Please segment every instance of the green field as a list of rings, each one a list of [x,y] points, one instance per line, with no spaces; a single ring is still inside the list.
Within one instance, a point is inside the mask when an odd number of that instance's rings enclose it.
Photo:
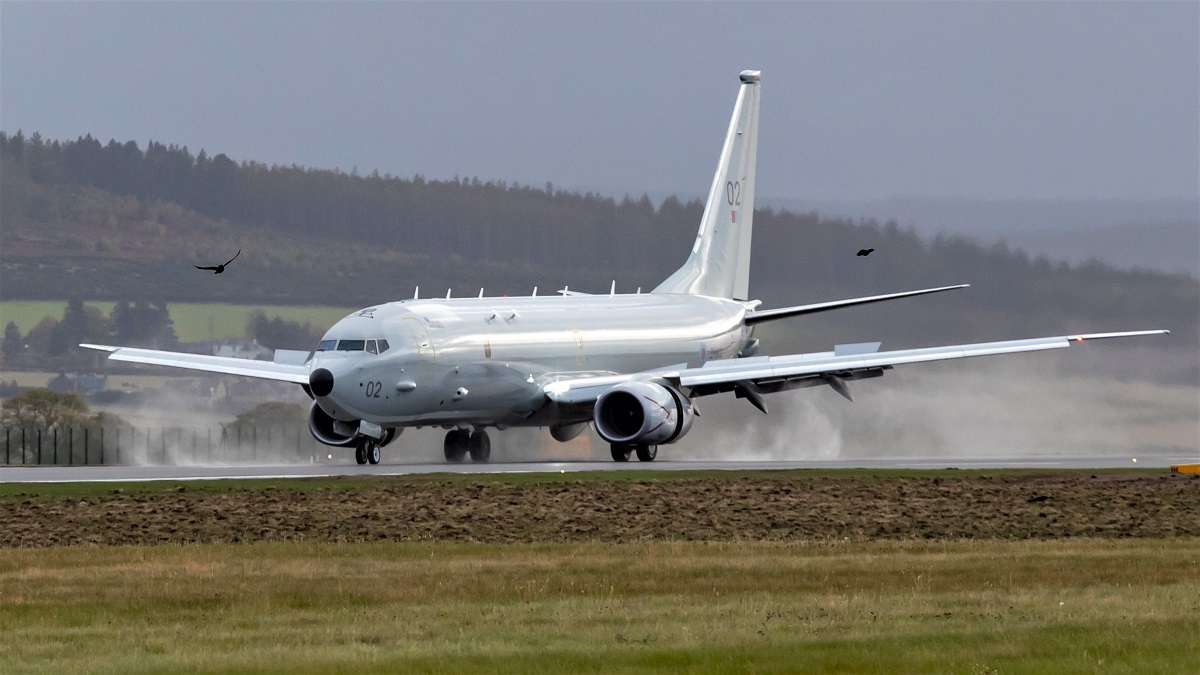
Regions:
[[[434,543],[206,545],[96,548],[86,547],[0,551],[0,630],[5,636],[4,672],[160,673],[165,672],[699,672],[1190,672],[1200,657],[1200,540],[1041,541],[708,543],[652,542],[634,544],[484,545]]]
[[[169,303],[168,307],[178,339],[185,342],[247,337],[247,325],[252,311],[262,310],[268,318],[280,317],[284,320],[311,324],[320,332],[357,308],[317,306],[245,305],[194,303]],[[26,333],[46,316],[61,320],[67,301],[1,301],[0,306],[0,325],[14,321],[22,333]],[[84,303],[94,306],[108,316],[111,312],[115,302],[88,302]]]
[[[658,513],[663,535],[608,543],[581,535],[576,541],[503,543],[414,539],[353,539],[363,523],[416,518],[458,494],[474,506],[440,522],[461,527],[488,517],[484,503],[528,499],[522,519],[541,522],[554,510],[552,495],[582,496],[587,486],[627,485],[631,491],[607,494],[650,497],[665,486],[714,478],[724,491],[789,472],[630,472],[554,474],[436,475],[290,480],[43,484],[0,484],[0,527],[20,527],[36,517],[64,532],[212,525],[250,537],[262,527],[284,528],[277,505],[309,525],[338,508],[333,538],[315,542],[316,528],[290,541],[14,547],[0,549],[0,631],[5,637],[0,671],[74,673],[696,672],[949,673],[1194,672],[1200,647],[1200,536],[1068,537],[1053,539],[867,539],[837,536],[750,541],[744,528],[732,537],[693,541],[672,538],[691,508]],[[796,472],[816,490],[822,477],[858,481],[839,486],[856,495],[879,483],[904,487],[904,509],[941,509],[929,498],[961,481],[985,487],[1004,478],[1016,498],[996,505],[1014,520],[1033,492],[1047,489],[1036,471],[834,471]],[[1152,514],[1193,510],[1193,485],[1147,470],[1061,472],[1088,482],[1087,503],[1107,487],[1136,479],[1144,531]],[[373,512],[367,504],[433,489],[442,490],[408,508]],[[1072,495],[1055,488],[1053,498],[1032,507],[1066,515]],[[602,516],[608,522],[645,517],[616,500]],[[1117,511],[1126,500],[1105,498],[1105,510]]]

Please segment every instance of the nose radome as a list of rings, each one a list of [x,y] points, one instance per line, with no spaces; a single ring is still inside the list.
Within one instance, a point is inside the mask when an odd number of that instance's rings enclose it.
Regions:
[[[334,385],[334,379],[332,373],[328,370],[324,368],[318,368],[310,374],[309,382],[312,393],[316,396],[326,396],[330,394]]]

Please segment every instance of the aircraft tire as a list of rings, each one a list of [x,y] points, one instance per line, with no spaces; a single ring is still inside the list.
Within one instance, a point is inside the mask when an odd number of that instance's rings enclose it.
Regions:
[[[639,461],[646,462],[650,462],[655,460],[657,453],[657,445],[651,445],[641,444],[636,446],[636,454]]]
[[[371,465],[376,465],[380,463],[381,459],[381,445],[376,442],[370,442],[366,451],[367,459]]]
[[[452,430],[447,433],[444,443],[444,456],[447,462],[458,463],[463,461],[467,452],[468,437],[467,433],[457,430]]]
[[[490,457],[490,439],[486,431],[482,430],[478,430],[470,434],[468,445],[470,455],[473,462],[478,463],[485,463],[489,461]]]
[[[610,445],[612,459],[617,462],[628,462],[633,452],[633,447],[623,444],[614,444],[616,443]]]
[[[355,446],[355,459],[357,464],[364,465],[367,463],[367,453],[365,443],[361,442]]]

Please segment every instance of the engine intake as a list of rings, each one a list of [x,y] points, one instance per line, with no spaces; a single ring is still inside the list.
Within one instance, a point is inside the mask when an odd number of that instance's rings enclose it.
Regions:
[[[356,444],[356,423],[350,424],[338,421],[333,418],[314,401],[310,408],[308,419],[308,426],[311,434],[318,441],[326,445],[341,447],[346,447]]]
[[[649,382],[634,381],[617,385],[601,395],[595,404],[594,415],[595,428],[602,439],[615,444],[666,444],[676,441],[689,430],[694,418],[694,410],[689,398],[673,388]]]

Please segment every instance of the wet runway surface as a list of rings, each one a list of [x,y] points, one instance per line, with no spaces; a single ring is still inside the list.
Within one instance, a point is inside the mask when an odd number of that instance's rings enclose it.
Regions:
[[[877,469],[982,469],[1015,468],[1042,469],[1168,468],[1172,465],[1200,461],[1194,456],[1178,456],[1122,457],[1047,457],[983,458],[969,459],[945,457],[803,461],[669,461],[615,463],[610,461],[525,462],[476,464],[468,462],[460,464],[443,463],[359,465],[345,464],[198,466],[37,466],[0,468],[0,483],[39,482],[100,482],[225,479],[298,478],[374,475],[389,476],[442,473],[470,474],[525,473],[565,473],[589,471],[789,470],[796,469],[843,469],[854,468]]]

